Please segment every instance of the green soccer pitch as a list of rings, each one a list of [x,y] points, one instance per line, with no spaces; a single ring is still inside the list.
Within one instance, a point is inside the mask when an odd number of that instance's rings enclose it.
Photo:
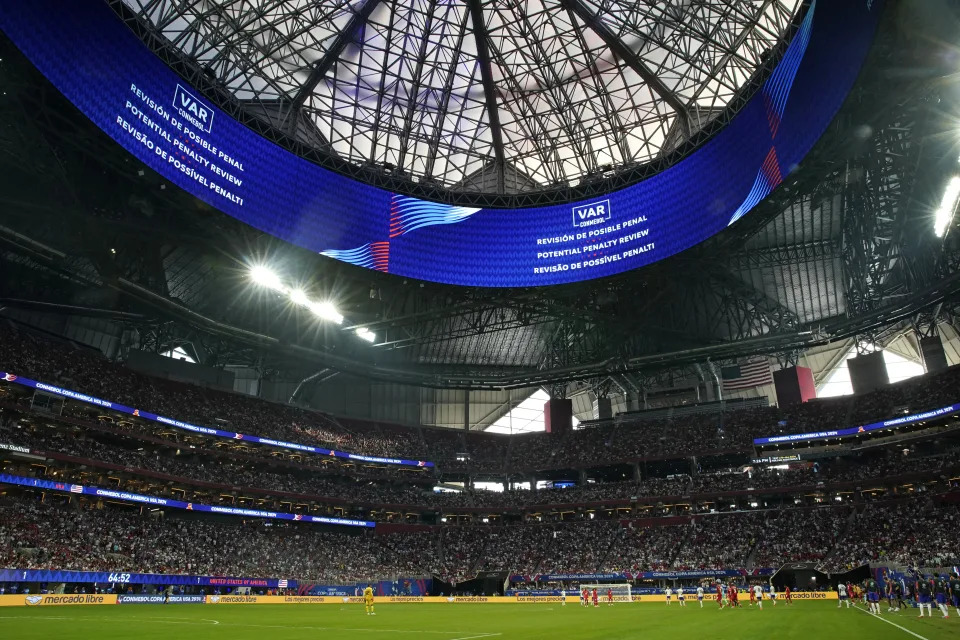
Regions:
[[[688,638],[806,640],[817,637],[882,640],[945,640],[960,635],[960,621],[951,609],[951,618],[918,618],[917,610],[884,614],[881,621],[859,609],[838,609],[835,602],[799,602],[790,607],[780,604],[773,608],[767,601],[762,611],[746,606],[737,610],[720,610],[712,603],[700,608],[695,601],[686,606],[637,603],[585,608],[577,604],[560,605],[550,604],[398,604],[376,605],[376,617],[364,615],[363,605],[137,605],[57,607],[12,607],[0,609],[0,638],[12,640],[122,639],[143,640],[265,640],[387,640],[560,640],[569,638],[605,640],[634,639],[684,640]]]

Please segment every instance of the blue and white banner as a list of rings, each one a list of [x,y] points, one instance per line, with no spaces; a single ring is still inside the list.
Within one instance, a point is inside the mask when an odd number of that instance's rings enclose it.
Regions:
[[[748,573],[744,569],[724,569],[720,570],[651,571],[635,573],[629,572],[553,574],[541,574],[529,576],[521,575],[510,575],[510,581],[514,583],[533,582],[567,581],[590,582],[616,581],[625,582],[633,580],[650,579],[689,579],[746,576]],[[754,576],[770,575],[773,569],[754,569],[749,575]]]
[[[745,575],[744,570],[729,569],[725,570],[700,570],[678,571],[653,571],[641,572],[637,574],[631,574],[634,579],[692,579],[707,578],[730,577],[739,577]]]
[[[774,436],[754,439],[754,445],[764,445],[814,440],[855,435],[863,433],[917,423],[927,420],[942,418],[960,411],[960,404],[954,404],[948,406],[916,414],[895,418],[860,426],[841,429]]]
[[[117,596],[117,604],[164,604],[166,597],[162,594],[122,594]]]
[[[536,581],[584,581],[588,580],[593,581],[625,580],[625,574],[621,573],[573,573],[571,574],[546,574],[534,576]]]
[[[170,574],[149,574],[114,572],[102,572],[58,570],[0,569],[0,583],[15,582],[42,583],[132,584],[166,585],[228,587],[245,587],[270,589],[283,588],[297,589],[298,583],[294,580],[271,578],[256,578],[201,576]],[[196,596],[181,596],[169,598],[192,598]]]
[[[10,484],[35,488],[92,496],[109,499],[146,504],[152,506],[174,508],[203,512],[250,517],[295,521],[323,524],[373,528],[376,524],[372,521],[333,517],[319,516],[215,505],[209,505],[109,489],[23,477],[0,473],[0,484]]]
[[[166,604],[204,604],[206,601],[206,596],[202,595],[171,595],[167,597]]]
[[[339,458],[363,462],[429,468],[434,466],[434,462],[371,456],[327,449],[303,444],[289,442],[195,425],[98,398],[85,394],[5,372],[0,374],[0,379],[59,396],[116,411],[184,430],[209,436],[233,439]]]
[[[117,604],[204,604],[206,601],[206,595],[166,595],[162,594],[122,594],[117,596]]]

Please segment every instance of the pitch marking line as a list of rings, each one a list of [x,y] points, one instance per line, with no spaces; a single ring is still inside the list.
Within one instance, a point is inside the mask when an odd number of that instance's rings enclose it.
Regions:
[[[871,613],[864,609],[856,605],[855,608],[868,615],[900,629],[905,632],[921,640],[928,640],[928,639],[904,627],[881,616],[876,615]]]
[[[455,632],[449,631],[370,628],[354,628],[290,625],[273,625],[238,623],[221,623],[215,620],[199,619],[203,622],[226,626],[260,628],[289,629],[295,628],[328,631],[363,632],[402,634],[437,634],[448,635],[465,632]],[[59,616],[8,616],[0,615],[0,620],[7,619],[27,619],[70,620],[81,623],[86,622],[107,622],[128,624],[130,620],[111,618],[78,618]],[[198,620],[178,620],[155,617],[144,617],[140,619],[149,619],[162,624],[203,625]],[[457,637],[451,640],[476,640],[482,638],[501,636],[503,633],[483,633]]]

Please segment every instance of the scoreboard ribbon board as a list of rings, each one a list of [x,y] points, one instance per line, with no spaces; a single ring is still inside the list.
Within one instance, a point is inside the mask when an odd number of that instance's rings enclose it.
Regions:
[[[31,0],[0,3],[0,28],[32,62],[83,114],[143,163],[183,189],[234,218],[281,239],[338,260],[411,278],[469,286],[516,287],[560,284],[612,275],[653,263],[698,244],[740,220],[795,170],[829,125],[853,85],[870,46],[883,3],[879,0],[812,0],[785,53],[765,82],[716,135],[675,165],[639,183],[585,201],[516,209],[480,208],[426,201],[376,188],[322,168],[278,146],[232,118],[172,70],[148,48],[103,0]]]

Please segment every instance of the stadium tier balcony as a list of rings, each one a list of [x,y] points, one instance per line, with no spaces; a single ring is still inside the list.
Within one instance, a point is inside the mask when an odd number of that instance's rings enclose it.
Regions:
[[[838,505],[715,514],[691,517],[640,518],[494,526],[442,526],[386,529],[382,532],[337,530],[303,523],[280,523],[183,512],[175,513],[77,497],[48,496],[42,503],[36,490],[8,490],[0,498],[0,567],[262,577],[286,577],[332,585],[399,576],[435,576],[450,583],[464,582],[483,570],[525,575],[776,567],[789,562],[813,562],[840,570],[867,562],[943,567],[958,560],[950,542],[960,518],[954,495],[915,496],[854,506]]]

